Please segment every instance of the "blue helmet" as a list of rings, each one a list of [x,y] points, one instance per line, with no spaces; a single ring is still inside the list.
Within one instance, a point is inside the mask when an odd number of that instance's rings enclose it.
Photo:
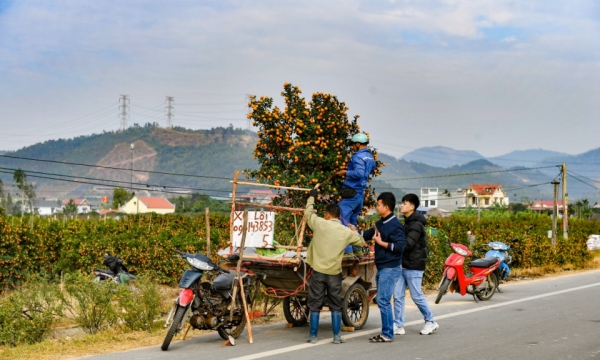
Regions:
[[[354,135],[353,135],[351,139],[351,142],[354,143],[358,143],[367,144],[369,141],[367,137],[364,133],[358,133]]]

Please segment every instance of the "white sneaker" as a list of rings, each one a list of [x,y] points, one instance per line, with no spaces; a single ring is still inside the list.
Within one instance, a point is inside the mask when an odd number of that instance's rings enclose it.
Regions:
[[[420,334],[424,335],[428,335],[432,333],[439,328],[439,325],[435,322],[425,322],[425,324],[423,328],[420,332]]]
[[[398,326],[394,324],[394,334],[397,335],[405,335],[405,329],[402,327],[396,327]]]

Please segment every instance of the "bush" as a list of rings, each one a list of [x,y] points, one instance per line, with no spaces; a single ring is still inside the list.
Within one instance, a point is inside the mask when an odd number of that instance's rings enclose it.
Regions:
[[[120,285],[113,282],[96,282],[91,275],[84,274],[78,272],[65,275],[66,293],[60,294],[60,298],[66,310],[73,318],[78,325],[88,334],[94,334],[106,329],[116,323],[118,319],[115,309],[112,302]]]
[[[58,286],[45,277],[31,279],[24,285],[22,289],[14,292],[0,301],[0,345],[16,346],[23,343],[30,344],[43,340],[50,332],[56,316],[62,313],[60,303],[57,301],[59,292]]]
[[[154,322],[160,315],[162,308],[162,299],[155,283],[148,277],[141,276],[136,278],[132,286],[128,286],[122,285],[118,287],[116,297],[117,315],[122,323],[128,328],[132,330],[144,330],[148,331],[152,329]]]

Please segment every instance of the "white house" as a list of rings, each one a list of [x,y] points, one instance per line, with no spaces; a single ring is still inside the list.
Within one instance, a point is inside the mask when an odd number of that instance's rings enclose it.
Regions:
[[[35,208],[35,211],[41,216],[46,216],[55,214],[61,210],[61,207],[57,201],[41,200],[40,200]]]
[[[62,202],[61,211],[64,211],[65,205],[69,204],[70,200],[74,200],[73,201],[77,207],[77,213],[80,214],[85,214],[91,211],[91,207],[87,200],[85,199],[66,199]]]
[[[166,214],[175,212],[175,205],[171,203],[166,199],[161,197],[134,197],[125,204],[119,208],[119,211],[129,214],[135,214],[148,213],[153,212],[159,214]]]
[[[462,189],[454,190],[456,191],[448,190],[439,191],[439,188],[420,188],[420,206],[429,209],[439,209],[443,212],[451,212],[465,206]]]
[[[509,202],[509,199],[506,195],[506,193],[500,184],[471,184],[464,192],[464,202],[466,206],[485,208],[492,207],[496,204],[508,206]]]

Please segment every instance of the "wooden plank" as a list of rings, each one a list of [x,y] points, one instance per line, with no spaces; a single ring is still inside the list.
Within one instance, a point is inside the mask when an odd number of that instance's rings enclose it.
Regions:
[[[299,191],[309,191],[313,189],[308,188],[291,187],[274,185],[261,183],[243,182],[238,182],[234,180],[235,181],[230,181],[231,183],[252,186],[265,187],[270,188],[281,189]]]
[[[304,212],[305,208],[294,208],[277,206],[265,204],[261,204],[244,202],[235,202],[235,204],[245,206],[250,206],[254,207],[265,208],[273,210],[285,211],[292,212]]]

